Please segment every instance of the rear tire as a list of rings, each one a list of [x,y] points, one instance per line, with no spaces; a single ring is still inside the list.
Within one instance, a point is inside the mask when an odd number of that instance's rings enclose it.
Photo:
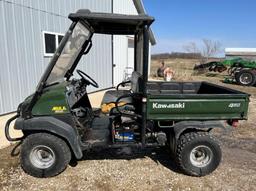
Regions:
[[[55,176],[65,170],[67,166],[71,159],[71,153],[69,148],[65,141],[53,135],[45,133],[35,133],[37,134],[32,134],[25,138],[22,144],[21,149],[20,158],[21,166],[25,172],[35,177],[50,177]]]
[[[254,85],[256,81],[256,77],[254,72],[250,70],[242,70],[239,72],[235,73],[235,78],[236,82],[240,85],[247,86],[252,86]]]
[[[220,146],[216,140],[207,132],[193,132],[187,133],[182,135],[178,140],[176,156],[177,163],[179,167],[185,174],[193,176],[204,176],[212,172],[217,168],[220,163],[222,155]]]

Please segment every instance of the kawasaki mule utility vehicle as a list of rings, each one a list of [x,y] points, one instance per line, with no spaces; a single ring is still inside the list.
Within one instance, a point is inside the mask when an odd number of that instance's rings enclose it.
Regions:
[[[213,128],[225,128],[220,121],[227,121],[231,125],[242,119],[246,119],[250,95],[204,82],[148,82],[149,48],[149,27],[154,19],[146,15],[126,15],[102,13],[93,13],[88,10],[80,10],[76,13],[70,14],[69,18],[73,21],[40,81],[34,94],[25,99],[18,107],[17,115],[6,123],[6,136],[8,140],[13,141],[22,140],[20,159],[21,166],[28,173],[37,177],[48,177],[57,175],[65,169],[72,158],[79,161],[83,156],[83,151],[96,147],[120,147],[135,146],[141,148],[152,146],[168,146],[182,171],[188,175],[203,176],[215,170],[221,161],[221,148],[210,132]],[[109,90],[104,95],[101,109],[93,109],[88,98],[87,87],[91,85],[98,88],[98,84],[87,74],[80,70],[76,70],[81,79],[71,78],[81,57],[89,52],[92,45],[93,33],[117,35],[134,35],[135,41],[135,53],[134,66],[135,70],[132,74],[130,82],[131,86],[130,90],[120,88],[124,83],[120,84],[116,90]],[[9,136],[9,125],[16,117],[15,129],[22,130],[24,137],[16,139]]]

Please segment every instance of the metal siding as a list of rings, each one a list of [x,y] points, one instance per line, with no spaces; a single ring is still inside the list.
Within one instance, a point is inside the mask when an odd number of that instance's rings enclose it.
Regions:
[[[122,82],[124,75],[124,70],[127,65],[128,57],[128,40],[127,36],[123,35],[115,35],[113,39],[114,43],[113,52],[114,50],[113,56],[114,54],[114,65],[116,65],[116,67],[114,69],[114,85],[116,85],[121,82]],[[125,14],[137,15],[138,13],[134,5],[132,0],[113,0],[113,11],[114,13]]]
[[[113,0],[113,12],[115,13],[124,14],[137,15],[138,13],[134,5],[133,0]]]
[[[11,4],[6,5],[8,6],[2,6],[2,11],[1,9],[2,14],[3,24],[3,31],[2,29],[4,40],[4,48],[6,49],[0,50],[1,52],[5,52],[4,59],[2,60],[1,58],[2,65],[1,69],[2,71],[3,77],[1,81],[3,90],[2,88],[1,92],[3,92],[2,98],[3,100],[3,105],[4,109],[7,108],[13,107],[13,103],[10,100],[15,99],[16,95],[17,92],[13,91],[17,88],[17,85],[16,70],[13,71],[14,67],[13,65],[16,61],[14,60],[15,54],[14,56],[15,37],[9,38],[9,34],[13,34],[13,21],[11,20],[7,20],[7,18],[10,18],[12,13],[12,8]],[[8,63],[12,63],[5,66],[4,65]],[[9,50],[13,50],[10,54]],[[9,83],[4,83],[7,81]]]
[[[0,84],[1,92],[0,90],[1,98],[1,106],[0,108],[2,111],[10,105],[10,99],[8,99],[4,101],[5,95],[6,94],[10,95],[11,94],[11,90],[7,83],[4,82],[11,80],[10,79],[10,72],[9,65],[4,65],[5,63],[9,63],[8,51],[7,46],[7,42],[6,35],[7,37],[5,26],[4,28],[6,20],[5,19],[5,10],[4,3],[0,1],[0,23],[2,27],[2,30],[0,30],[0,44],[2,48],[0,49],[0,53],[1,59],[0,64],[1,68],[0,73]]]
[[[35,88],[41,76],[51,59],[43,56],[43,40],[42,31],[48,31],[60,33],[65,33],[70,23],[67,17],[70,12],[74,12],[78,9],[89,9],[93,11],[104,12],[111,12],[112,7],[111,0],[54,0],[26,0],[22,1],[18,0],[4,0],[0,2],[0,60],[0,110],[0,114],[16,110],[18,105],[22,100],[35,91]],[[112,87],[112,59],[111,36],[107,35],[95,35],[93,38],[93,46],[92,50],[88,55],[84,57],[79,65],[81,69],[93,77],[99,84],[101,88]],[[95,90],[90,87],[89,91]]]
[[[2,67],[3,69],[3,63],[5,63],[5,55],[2,49],[0,51],[0,59],[1,57],[0,65],[0,69],[1,67],[0,72],[0,111],[3,111],[4,110],[3,103],[3,84],[4,86],[3,81],[3,72]],[[0,26],[3,26],[3,16],[2,18],[3,10],[3,2],[0,1]],[[4,37],[3,32],[4,31],[0,30],[0,45],[4,47],[5,46],[4,43]]]
[[[112,50],[110,44],[111,46],[111,36],[107,35],[96,35],[98,34],[94,35],[92,40],[93,44],[93,46],[91,50],[88,55],[84,56],[78,66],[78,69],[81,69],[82,71],[86,71],[86,73],[94,79],[99,85],[101,90],[102,89],[107,88],[112,86]],[[94,91],[98,89],[96,89],[90,86],[89,86],[88,90],[90,91]]]

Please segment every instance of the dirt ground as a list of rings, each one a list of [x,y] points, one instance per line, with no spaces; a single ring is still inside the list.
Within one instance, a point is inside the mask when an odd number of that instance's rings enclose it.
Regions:
[[[221,164],[218,169],[209,175],[201,178],[191,177],[181,174],[173,162],[168,152],[164,148],[148,149],[143,151],[133,150],[126,148],[121,150],[115,149],[109,150],[93,151],[85,154],[85,158],[72,167],[70,165],[63,173],[56,177],[45,179],[38,179],[25,174],[19,165],[19,161],[17,156],[18,150],[12,146],[1,150],[0,156],[1,160],[0,167],[0,190],[79,190],[171,190],[246,190],[251,191],[256,189],[256,142],[254,138],[248,138],[244,136],[240,137],[236,137],[236,132],[234,131],[232,136],[221,136],[223,155],[223,159]]]
[[[111,149],[91,151],[84,154],[84,158],[76,164],[72,164],[63,173],[56,177],[45,179],[40,179],[29,176],[20,168],[18,155],[19,147],[12,146],[1,150],[0,155],[0,190],[205,190],[246,190],[251,191],[256,189],[256,127],[254,119],[256,114],[256,87],[243,87],[235,85],[223,84],[220,80],[222,76],[213,74],[213,75],[206,74],[194,75],[192,69],[197,60],[187,60],[177,59],[175,60],[167,60],[166,63],[170,65],[177,63],[182,63],[180,67],[177,71],[184,69],[186,71],[178,75],[176,72],[176,78],[184,80],[205,80],[247,92],[252,95],[249,111],[249,120],[242,122],[238,128],[234,129],[228,129],[224,132],[213,132],[221,142],[223,153],[223,157],[222,162],[218,169],[211,174],[207,176],[199,178],[187,176],[179,172],[172,160],[169,153],[165,148],[146,149],[141,151],[136,149],[125,148],[121,149]],[[153,62],[153,66],[151,72],[155,69],[158,62]]]

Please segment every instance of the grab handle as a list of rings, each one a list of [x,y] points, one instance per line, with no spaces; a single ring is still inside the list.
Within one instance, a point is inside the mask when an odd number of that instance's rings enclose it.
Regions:
[[[5,135],[7,140],[11,142],[19,141],[23,139],[23,137],[16,138],[12,138],[10,135],[9,131],[11,122],[20,116],[17,114],[11,118],[6,122],[5,129]]]

